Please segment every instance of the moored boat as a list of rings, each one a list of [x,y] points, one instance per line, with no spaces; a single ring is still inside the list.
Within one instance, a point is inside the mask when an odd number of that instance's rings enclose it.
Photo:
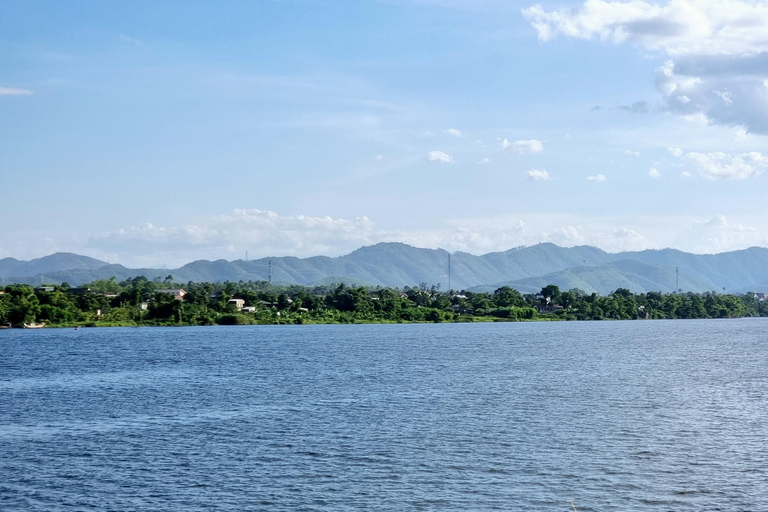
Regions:
[[[25,329],[37,329],[45,327],[45,322],[39,323],[40,324],[34,322],[30,323],[24,323],[23,325]]]

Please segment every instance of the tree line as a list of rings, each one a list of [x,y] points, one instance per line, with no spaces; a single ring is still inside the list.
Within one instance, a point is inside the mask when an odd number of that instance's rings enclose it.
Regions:
[[[624,288],[605,296],[574,289],[562,292],[556,285],[548,285],[536,294],[522,294],[511,287],[502,287],[490,293],[451,290],[446,292],[425,283],[403,289],[351,287],[344,284],[310,287],[297,285],[279,286],[263,281],[212,283],[174,283],[172,276],[151,281],[140,275],[118,283],[115,278],[98,280],[77,288],[66,285],[34,287],[20,284],[9,285],[0,291],[0,325],[18,327],[33,323],[44,323],[48,326],[213,325],[389,322],[460,322],[493,321],[680,319],[768,316],[768,303],[757,294],[679,293],[664,294],[657,292],[635,294]],[[181,289],[186,293],[179,301],[173,291]]]

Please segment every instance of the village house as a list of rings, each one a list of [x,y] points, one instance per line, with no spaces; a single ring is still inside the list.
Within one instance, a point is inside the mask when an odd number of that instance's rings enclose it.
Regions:
[[[182,289],[160,289],[156,292],[171,295],[177,300],[182,301],[184,300],[184,296],[188,293]]]

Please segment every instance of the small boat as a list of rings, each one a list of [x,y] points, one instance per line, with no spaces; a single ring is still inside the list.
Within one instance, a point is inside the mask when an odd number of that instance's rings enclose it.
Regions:
[[[12,324],[10,323],[5,323],[0,325],[0,329],[8,329],[12,328]]]
[[[39,323],[35,323],[33,322],[28,324],[24,323],[23,325],[25,329],[39,329],[45,327],[45,322]]]

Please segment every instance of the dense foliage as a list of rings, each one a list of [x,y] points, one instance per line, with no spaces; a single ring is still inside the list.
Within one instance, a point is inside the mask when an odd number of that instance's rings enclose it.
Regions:
[[[26,285],[6,286],[0,294],[0,324],[20,327],[27,323],[44,323],[49,326],[104,325],[179,325],[392,322],[444,322],[489,321],[717,318],[768,316],[768,300],[760,300],[757,294],[734,295],[710,293],[664,294],[653,292],[636,295],[625,289],[619,289],[609,296],[585,293],[577,289],[563,292],[553,285],[546,286],[537,295],[523,295],[511,287],[502,287],[492,293],[444,292],[425,284],[403,289],[349,287],[343,284],[310,288],[299,286],[275,286],[265,281],[212,283],[174,283],[171,277],[150,281],[142,276],[118,282],[114,279],[94,281],[82,288],[71,288],[67,285],[33,288]],[[186,293],[181,301],[170,290],[183,288]]]

